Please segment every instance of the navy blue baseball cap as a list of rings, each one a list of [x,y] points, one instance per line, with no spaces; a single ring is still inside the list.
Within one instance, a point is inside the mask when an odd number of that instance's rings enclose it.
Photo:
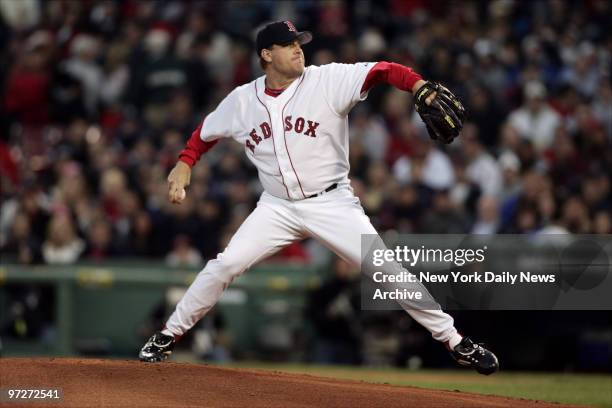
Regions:
[[[299,32],[291,21],[279,21],[268,24],[257,33],[256,42],[256,48],[258,56],[260,56],[263,49],[267,49],[273,45],[282,45],[290,43],[297,39],[301,45],[308,43],[312,40],[312,33],[308,31]]]

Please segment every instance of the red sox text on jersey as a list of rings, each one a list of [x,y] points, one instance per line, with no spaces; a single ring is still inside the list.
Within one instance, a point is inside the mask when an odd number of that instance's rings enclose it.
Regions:
[[[292,130],[298,134],[304,134],[305,136],[316,137],[316,131],[319,123],[311,120],[307,120],[302,117],[297,118],[293,124],[292,120],[292,116],[290,115],[284,118],[285,127],[284,130],[288,132]],[[261,136],[254,127],[249,133],[251,140],[246,140],[245,145],[250,149],[252,153],[255,153],[255,147],[264,140],[269,139],[272,135],[271,127],[266,121],[258,125],[261,132]]]

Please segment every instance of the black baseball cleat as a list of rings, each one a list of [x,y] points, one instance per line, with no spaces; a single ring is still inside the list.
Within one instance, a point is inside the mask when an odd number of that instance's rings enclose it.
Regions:
[[[464,337],[460,343],[452,350],[450,352],[451,356],[461,365],[462,365],[474,368],[479,374],[489,375],[495,372],[499,369],[499,363],[497,357],[490,351],[481,344],[474,343],[469,337]]]
[[[147,362],[160,362],[165,360],[172,352],[176,341],[173,336],[169,336],[159,332],[157,332],[149,338],[149,339],[145,344],[140,351],[139,356],[140,361]]]

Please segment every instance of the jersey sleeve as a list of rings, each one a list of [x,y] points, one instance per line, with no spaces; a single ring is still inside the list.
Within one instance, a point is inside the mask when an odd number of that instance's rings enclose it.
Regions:
[[[207,115],[201,127],[200,136],[201,140],[205,142],[209,142],[220,139],[232,137],[235,133],[235,125],[237,118],[237,114],[239,106],[239,98],[237,88],[223,99],[215,109],[214,111]]]
[[[331,108],[337,114],[341,116],[347,115],[357,102],[367,99],[367,92],[361,92],[365,80],[369,71],[374,67],[375,63],[369,63],[344,64],[334,63],[322,66],[323,83],[325,88],[324,91]]]

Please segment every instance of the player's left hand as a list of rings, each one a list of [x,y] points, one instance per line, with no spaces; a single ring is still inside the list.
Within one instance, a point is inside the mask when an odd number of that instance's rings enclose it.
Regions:
[[[451,143],[459,134],[462,128],[465,117],[465,109],[457,97],[449,90],[441,84],[432,82],[425,82],[415,93],[415,107],[421,118],[425,124],[429,134],[432,139],[445,143]]]

